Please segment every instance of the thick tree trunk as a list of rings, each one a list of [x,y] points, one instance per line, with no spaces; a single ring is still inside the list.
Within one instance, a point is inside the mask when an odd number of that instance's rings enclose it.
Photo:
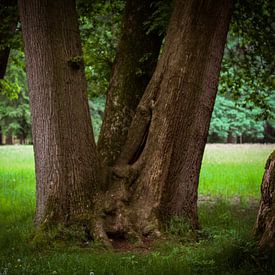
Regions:
[[[30,92],[30,105],[32,117],[32,132],[34,147],[37,190],[36,223],[41,224],[62,223],[69,224],[75,221],[85,221],[91,212],[93,195],[99,182],[99,168],[87,99],[86,84],[75,4],[73,0],[21,0],[19,4],[20,14],[22,23],[27,65],[28,81]]]
[[[255,227],[255,234],[259,242],[259,246],[262,248],[269,248],[273,250],[275,249],[275,151],[269,156],[265,168],[265,172],[262,180],[261,191],[261,196],[260,207]]]
[[[149,21],[154,11],[154,6],[151,1],[145,0],[138,1],[132,0],[128,0],[126,5],[125,12],[122,24],[122,34],[118,48],[118,53],[115,60],[106,103],[105,114],[98,143],[98,151],[101,156],[104,166],[113,166],[121,152],[122,148],[125,142],[130,124],[135,113],[136,108],[153,74],[157,61],[162,39],[157,33],[153,32],[147,33],[147,29],[144,25],[146,21]]]
[[[186,1],[176,0],[165,42],[165,47],[154,74],[137,109],[136,114],[129,129],[126,143],[116,165],[113,169],[113,178],[115,183],[107,193],[98,226],[102,232],[107,232],[107,236],[131,234],[137,232],[144,235],[153,234],[158,235],[159,222],[161,218],[168,218],[176,215],[187,219],[193,228],[198,228],[197,205],[197,194],[199,175],[203,153],[207,137],[210,120],[216,95],[220,66],[232,9],[232,4],[230,0],[198,0]]]

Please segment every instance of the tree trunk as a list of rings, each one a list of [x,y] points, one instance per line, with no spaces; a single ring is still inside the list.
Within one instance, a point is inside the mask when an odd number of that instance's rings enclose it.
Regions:
[[[2,128],[0,125],[0,145],[3,145],[3,139]]]
[[[16,29],[16,25],[18,21],[17,1],[15,0],[1,0],[0,5],[0,20],[1,24],[0,29],[0,79],[3,79],[5,75],[10,49],[9,45],[11,39],[14,34]]]
[[[275,249],[275,151],[269,156],[265,168],[265,172],[262,180],[261,191],[261,197],[260,206],[256,222],[255,229],[255,234],[259,242],[259,246],[262,248],[269,248],[273,250]]]
[[[13,144],[13,140],[12,131],[13,130],[9,129],[6,135],[5,144],[8,145],[12,145]]]
[[[237,142],[237,138],[234,134],[230,132],[227,137],[227,143],[231,143],[236,144]]]
[[[92,129],[87,97],[86,84],[75,4],[73,0],[21,0],[19,4],[24,39],[27,64],[28,81],[30,92],[30,106],[32,117],[32,130],[35,158],[37,205],[36,206],[36,221],[38,225],[59,223],[68,224],[81,221],[82,225],[87,220],[93,206],[93,196],[100,181],[99,172],[99,166]]]
[[[106,103],[105,114],[98,143],[98,151],[102,159],[104,166],[113,166],[121,152],[122,148],[125,142],[130,124],[135,113],[136,108],[144,92],[146,87],[152,76],[157,62],[162,39],[156,32],[151,32],[147,35],[147,29],[144,25],[145,21],[149,21],[154,11],[154,6],[151,1],[145,0],[138,1],[132,0],[128,0],[125,9],[122,25],[122,34],[118,48],[118,53],[115,60]]]
[[[108,237],[121,236],[159,235],[159,224],[161,220],[176,215],[187,218],[193,228],[198,228],[197,207],[197,190],[200,167],[216,93],[221,60],[231,12],[231,0],[196,0],[186,1],[176,0],[165,41],[164,50],[153,76],[138,106],[127,135],[127,139],[120,155],[111,160],[110,165],[117,158],[110,177],[113,182],[107,192],[97,192],[101,179],[98,173],[100,169],[95,147],[88,108],[85,82],[77,20],[73,1],[35,0],[21,0],[20,8],[27,61],[27,68],[30,91],[30,103],[32,116],[37,184],[37,206],[36,219],[39,224],[61,223],[65,224],[76,223],[87,226],[94,232],[95,236],[108,242]]]
[[[197,192],[200,168],[216,94],[221,61],[232,9],[232,4],[230,0],[210,0],[204,1],[198,0],[186,1],[176,0],[165,41],[165,47],[154,74],[137,109],[136,114],[129,129],[126,143],[120,156],[113,170],[113,179],[115,183],[107,193],[104,199],[105,205],[98,208],[101,213],[101,217],[98,221],[99,232],[107,232],[107,236],[131,234],[138,232],[144,235],[153,234],[159,235],[159,221],[176,215],[187,219],[193,228],[199,228],[197,212]]]

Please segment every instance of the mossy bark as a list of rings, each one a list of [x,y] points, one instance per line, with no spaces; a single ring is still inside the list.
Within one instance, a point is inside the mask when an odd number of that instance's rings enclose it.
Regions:
[[[269,156],[269,157],[266,163],[264,176],[263,177],[261,187],[261,197],[260,206],[256,222],[255,229],[255,235],[259,242],[259,245],[262,249],[269,248],[273,250],[275,249],[275,151]]]
[[[133,238],[140,241],[143,236],[160,236],[160,223],[175,215],[187,218],[193,228],[198,228],[197,205],[197,192],[200,167],[216,93],[220,67],[232,6],[230,0],[198,0],[186,1],[176,0],[165,41],[164,49],[154,73],[137,108],[122,149],[120,148],[115,158],[103,159],[104,165],[110,166],[109,178],[111,183],[106,193],[101,187],[100,164],[95,147],[88,108],[83,65],[77,68],[70,66],[69,62],[72,58],[81,56],[81,50],[74,1],[21,0],[20,8],[27,60],[27,69],[29,81],[37,182],[37,221],[46,231],[51,224],[84,225],[95,237],[104,241],[106,245],[110,245],[109,238]]]
[[[135,236],[159,236],[160,223],[174,216],[179,216],[187,219],[191,226],[195,229],[199,227],[197,211],[197,192],[200,168],[216,94],[221,61],[232,9],[232,1],[205,1],[195,0],[187,1],[176,1],[165,41],[164,51],[161,56],[154,74],[139,104],[134,118],[128,132],[127,140],[112,172],[113,186],[104,196],[105,205],[99,204],[98,210],[100,214],[97,227],[102,236],[126,235]]]
[[[128,0],[126,4],[124,16],[122,22],[121,37],[116,58],[115,59],[114,65],[107,96],[105,112],[103,123],[100,134],[97,148],[102,160],[103,164],[106,168],[113,166],[116,162],[121,152],[126,140],[129,127],[136,110],[136,108],[152,76],[156,66],[162,39],[155,30],[148,33],[148,27],[144,24],[150,20],[155,10],[154,9],[153,1],[144,0],[138,1],[132,0]]]

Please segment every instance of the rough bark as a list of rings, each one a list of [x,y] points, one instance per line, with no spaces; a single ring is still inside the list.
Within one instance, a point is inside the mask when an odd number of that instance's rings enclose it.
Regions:
[[[99,183],[99,167],[88,105],[86,84],[75,4],[73,0],[21,0],[19,6],[26,54],[28,81],[30,92],[30,106],[32,118],[32,131],[35,159],[37,204],[36,209],[36,222],[40,225],[55,223],[68,224],[87,220],[93,206],[92,198]]]
[[[104,197],[105,205],[99,208],[102,214],[97,224],[98,231],[103,237],[105,231],[107,236],[136,234],[151,235],[160,235],[158,230],[160,221],[176,215],[187,219],[193,228],[199,228],[197,213],[197,193],[200,168],[211,116],[216,95],[220,66],[232,9],[232,4],[230,0],[208,0],[204,1],[198,0],[186,1],[176,0],[165,41],[164,50],[153,76],[137,109],[136,114],[129,129],[126,143],[120,156],[113,170],[113,178],[114,184]]]
[[[261,187],[261,197],[260,206],[256,222],[255,229],[255,234],[259,242],[259,246],[262,248],[269,248],[273,250],[275,249],[275,151],[269,156],[269,157],[266,163],[264,176],[263,177]]]
[[[122,23],[122,34],[118,48],[118,52],[115,60],[112,75],[110,82],[107,98],[104,118],[98,143],[98,151],[102,159],[104,166],[113,166],[121,152],[123,146],[125,142],[130,124],[135,113],[136,108],[153,74],[157,61],[162,39],[157,33],[153,32],[147,33],[147,29],[144,25],[150,18],[154,11],[154,7],[152,1],[144,0],[138,1],[128,0],[126,4],[124,17]]]

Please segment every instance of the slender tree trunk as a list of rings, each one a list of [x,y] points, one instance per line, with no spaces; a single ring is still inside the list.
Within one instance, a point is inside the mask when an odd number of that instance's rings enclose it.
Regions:
[[[113,178],[115,183],[107,193],[103,209],[99,207],[104,214],[97,223],[102,232],[107,232],[107,236],[131,234],[137,232],[144,235],[153,234],[158,235],[159,221],[175,215],[186,218],[193,228],[199,228],[197,212],[197,192],[200,168],[216,94],[221,61],[232,9],[232,4],[230,0],[198,0],[186,1],[176,0],[165,42],[165,47],[154,74],[137,109],[136,114],[129,129],[126,143],[116,165],[113,169]]]
[[[6,145],[12,145],[13,144],[13,140],[12,131],[10,128],[7,132],[5,142]]]
[[[265,168],[265,172],[262,180],[261,191],[261,197],[260,206],[256,222],[255,229],[255,234],[259,242],[259,246],[262,248],[269,248],[273,250],[275,249],[275,151],[269,156]]]
[[[231,143],[236,144],[237,142],[237,138],[234,134],[230,132],[228,135],[227,139],[227,143]]]
[[[162,39],[156,32],[151,32],[147,35],[147,29],[144,22],[149,21],[154,11],[154,7],[151,0],[144,0],[138,1],[132,0],[128,0],[126,4],[125,12],[122,24],[122,34],[118,48],[118,53],[115,60],[106,103],[105,114],[98,143],[98,152],[100,153],[104,166],[113,166],[121,152],[123,146],[125,142],[130,124],[135,113],[136,108],[155,69],[158,57]]]
[[[0,125],[0,145],[3,145],[3,139],[2,128]]]
[[[99,181],[99,167],[94,138],[92,130],[87,98],[86,84],[75,4],[73,0],[21,0],[19,4],[24,39],[27,64],[28,81],[30,92],[30,104],[32,119],[32,130],[35,158],[37,203],[36,210],[36,222],[40,224],[63,223],[68,224],[78,221],[84,222],[90,214],[93,206],[92,200]]]

